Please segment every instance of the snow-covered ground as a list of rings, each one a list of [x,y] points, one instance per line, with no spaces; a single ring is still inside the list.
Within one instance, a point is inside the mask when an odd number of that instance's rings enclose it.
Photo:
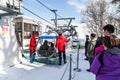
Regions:
[[[4,66],[0,66],[0,80],[95,80],[95,78],[94,74],[90,73],[85,70],[89,68],[89,64],[87,60],[86,62],[84,59],[84,49],[80,49],[79,62],[79,67],[81,70],[81,72],[75,72],[73,69],[76,68],[76,63],[77,63],[76,59],[77,55],[77,50],[73,49],[67,49],[66,54],[67,52],[67,63],[60,66],[58,65],[47,65],[42,63],[36,64],[32,64],[27,61],[26,61],[22,64],[16,64],[16,65],[12,67]],[[72,79],[69,78],[69,62],[70,54],[72,54],[72,75]],[[63,75],[64,73],[64,77]]]

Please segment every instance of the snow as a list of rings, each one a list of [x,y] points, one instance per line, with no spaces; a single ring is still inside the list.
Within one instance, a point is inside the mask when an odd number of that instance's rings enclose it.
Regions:
[[[85,70],[89,68],[89,64],[87,60],[86,62],[84,59],[84,49],[80,49],[79,62],[79,67],[81,70],[81,72],[75,72],[73,69],[76,68],[76,64],[77,50],[75,49],[68,49],[66,50],[67,58],[67,63],[65,64],[60,65],[62,66],[56,65],[47,65],[42,63],[36,64],[29,63],[28,60],[23,59],[24,62],[21,64],[16,64],[16,65],[12,67],[4,66],[0,66],[0,80],[95,80],[95,75],[90,72],[88,72]],[[69,59],[70,54],[72,54],[72,79],[69,79]],[[63,77],[63,75],[64,71],[65,73]],[[66,73],[65,71],[66,69]]]

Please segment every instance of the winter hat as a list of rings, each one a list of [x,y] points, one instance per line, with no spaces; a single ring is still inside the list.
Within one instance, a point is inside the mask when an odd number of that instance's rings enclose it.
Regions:
[[[63,33],[61,29],[60,31],[59,29],[58,34],[62,34]]]

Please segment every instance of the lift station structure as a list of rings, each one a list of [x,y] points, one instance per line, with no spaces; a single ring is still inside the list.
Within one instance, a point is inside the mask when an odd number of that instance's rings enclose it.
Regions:
[[[0,48],[0,55],[1,59],[0,62],[0,66],[1,64],[4,65],[10,65],[8,66],[15,64],[15,63],[14,61],[20,62],[18,61],[20,61],[18,57],[19,48],[16,37],[15,32],[15,27],[13,23],[13,20],[16,15],[21,14],[22,14],[20,11],[22,3],[22,0],[1,0],[0,3],[0,43],[1,41]]]

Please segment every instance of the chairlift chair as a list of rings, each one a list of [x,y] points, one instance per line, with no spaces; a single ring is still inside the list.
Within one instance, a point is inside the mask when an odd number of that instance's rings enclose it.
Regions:
[[[55,47],[54,46],[54,50],[51,51],[43,50],[38,49],[37,51],[38,57],[42,58],[46,58],[48,62],[50,59],[51,58],[55,58],[55,59],[54,63],[56,61],[57,57],[57,52]],[[55,41],[57,37],[57,35],[42,35],[38,37],[38,41],[43,40],[41,41],[45,40],[54,40],[54,45],[55,43]],[[49,42],[50,41],[48,41],[48,42]]]

